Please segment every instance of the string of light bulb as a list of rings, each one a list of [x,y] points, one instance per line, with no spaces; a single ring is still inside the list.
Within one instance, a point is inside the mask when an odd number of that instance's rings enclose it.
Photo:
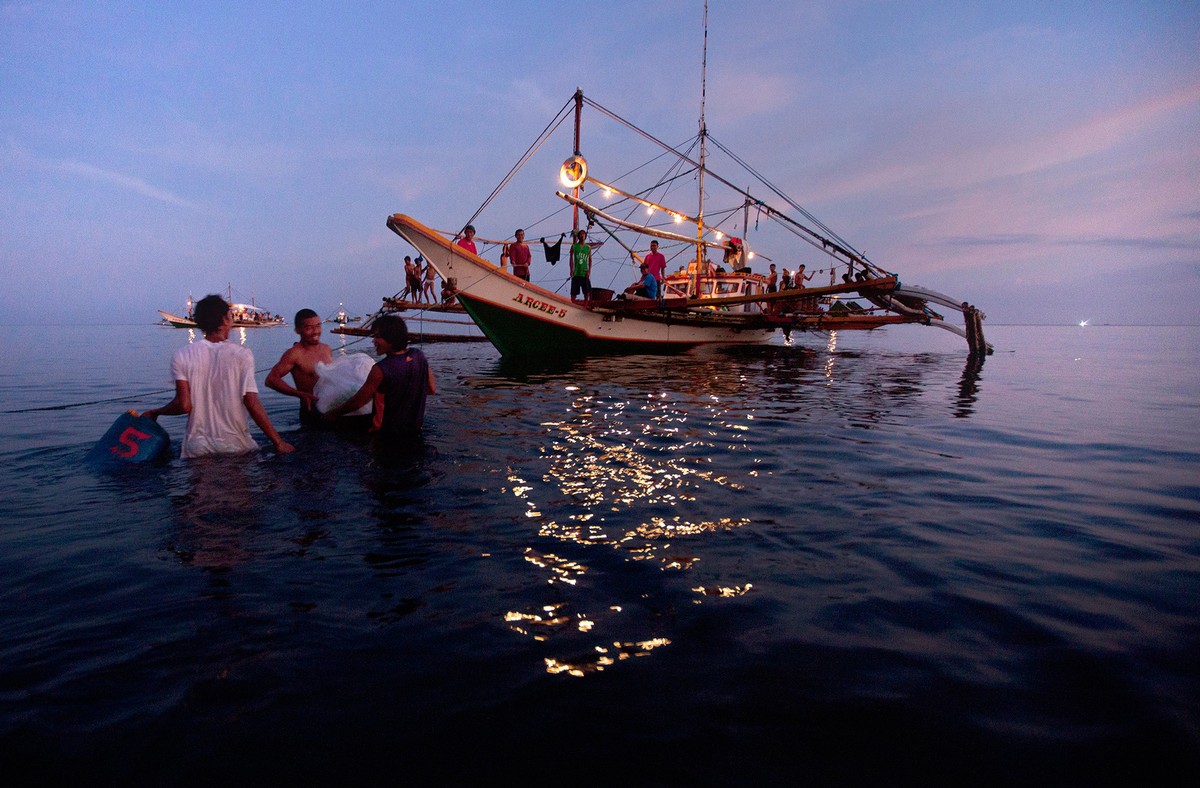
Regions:
[[[661,211],[671,217],[676,225],[686,221],[694,225],[702,226],[699,218],[684,214],[642,197],[624,191],[613,185],[589,176],[586,159],[577,153],[565,161],[560,170],[560,182],[568,188],[579,189],[585,182],[590,183],[600,189],[604,194],[606,199],[610,199],[614,193],[638,203],[646,208],[648,218],[652,217],[656,211]],[[723,244],[726,234],[716,227],[703,227],[705,234],[710,233],[719,244]],[[748,257],[753,258],[753,252],[749,252]]]

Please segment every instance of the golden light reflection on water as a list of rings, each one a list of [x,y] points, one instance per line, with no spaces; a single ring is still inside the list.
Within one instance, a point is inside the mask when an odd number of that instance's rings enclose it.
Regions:
[[[737,480],[713,467],[712,455],[750,450],[756,426],[752,413],[738,396],[737,386],[725,381],[725,388],[688,397],[655,392],[638,399],[603,397],[572,384],[563,388],[572,396],[565,419],[542,422],[547,438],[541,447],[540,480],[531,476],[529,467],[507,470],[508,491],[525,505],[525,516],[537,522],[536,536],[590,549],[603,546],[619,552],[625,561],[657,562],[660,571],[671,574],[693,571],[701,562],[706,537],[746,526],[751,520],[730,512],[700,519],[686,513],[730,500],[727,492],[745,489]],[[546,583],[569,595],[546,608],[506,613],[505,621],[511,630],[539,641],[561,640],[579,650],[579,637],[595,636],[602,645],[583,646],[582,655],[545,657],[546,671],[553,674],[588,675],[670,644],[668,638],[614,639],[611,635],[638,624],[622,618],[623,604],[611,605],[599,615],[572,611],[571,591],[593,570],[588,564],[556,552],[527,548],[523,559],[545,573]],[[750,593],[752,583],[692,587],[694,604],[711,604]],[[629,601],[642,611],[644,598]],[[604,582],[603,571],[589,585]]]
[[[547,639],[546,631],[567,627],[571,624],[572,620],[569,616],[557,614],[564,604],[546,605],[540,613],[523,613],[511,611],[505,614],[505,620],[513,630],[519,633],[533,636],[535,640],[543,640]]]
[[[752,584],[748,583],[741,586],[728,586],[698,587],[691,590],[703,596],[711,596],[729,598],[743,596],[751,590]]]
[[[579,677],[598,672],[621,661],[633,658],[649,656],[652,650],[663,646],[670,645],[671,641],[665,638],[654,638],[637,642],[615,642],[609,647],[597,646],[594,654],[587,655],[571,661],[566,661],[553,658],[545,658],[547,672],[551,674],[567,673],[572,676]]]
[[[587,571],[586,566],[550,553],[541,553],[531,548],[527,548],[525,552],[526,561],[540,568],[548,570],[553,574],[548,583],[563,582],[574,585],[579,577]]]
[[[838,341],[837,331],[830,331],[828,336],[826,348],[826,359],[824,367],[824,373],[827,384],[832,384],[835,380],[835,364],[837,357],[836,353]]]

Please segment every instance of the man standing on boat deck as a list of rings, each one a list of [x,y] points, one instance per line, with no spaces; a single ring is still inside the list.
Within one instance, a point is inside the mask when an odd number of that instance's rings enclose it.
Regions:
[[[405,281],[405,287],[400,296],[400,300],[415,300],[414,293],[414,287],[413,264],[411,256],[406,255],[404,259]]]
[[[805,282],[813,279],[815,274],[805,274],[806,267],[804,264],[800,264],[792,279],[794,289],[803,289],[806,287]]]
[[[525,234],[523,229],[517,229],[514,234],[516,240],[508,246],[508,253],[514,275],[526,281],[530,281],[530,271],[531,253],[529,247],[525,242]]]
[[[328,364],[333,360],[331,348],[320,340],[322,332],[322,320],[314,310],[305,308],[297,312],[294,321],[294,329],[300,340],[282,354],[281,358],[268,374],[265,381],[266,386],[283,394],[300,398],[299,420],[302,425],[316,424],[320,422],[320,415],[315,408],[314,388],[318,379],[317,364],[322,362]],[[290,373],[295,387],[288,385],[284,377]]]
[[[585,301],[590,298],[591,288],[590,280],[591,262],[591,247],[586,242],[587,230],[579,230],[577,234],[577,240],[571,247],[571,299],[576,301],[576,297],[581,291]]]
[[[187,458],[218,454],[237,454],[258,450],[258,445],[250,435],[246,418],[247,412],[280,453],[291,453],[295,448],[282,439],[273,426],[260,401],[254,377],[254,359],[250,349],[226,341],[233,326],[233,316],[229,305],[218,295],[208,295],[195,305],[194,315],[197,325],[204,333],[204,340],[189,344],[175,352],[170,366],[175,382],[175,397],[164,407],[147,411],[141,414],[155,420],[161,415],[188,415],[181,456]]]
[[[664,255],[659,252],[659,244],[657,240],[650,241],[650,251],[643,260],[648,268],[649,272],[656,280],[660,288],[665,278],[666,259]]]

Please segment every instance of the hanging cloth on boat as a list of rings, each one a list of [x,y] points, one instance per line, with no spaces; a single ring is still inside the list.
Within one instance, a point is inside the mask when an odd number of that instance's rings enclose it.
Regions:
[[[547,244],[544,237],[540,239],[543,246],[546,261],[554,266],[560,259],[562,241],[565,234],[560,234],[558,241],[553,245]]]

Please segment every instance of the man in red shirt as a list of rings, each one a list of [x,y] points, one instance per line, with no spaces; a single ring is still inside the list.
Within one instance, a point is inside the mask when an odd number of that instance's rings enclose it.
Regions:
[[[530,281],[530,270],[531,252],[525,241],[525,234],[523,229],[516,229],[515,234],[515,242],[508,245],[508,254],[512,267],[514,275],[526,281]]]
[[[659,245],[657,240],[652,240],[650,244],[650,252],[645,256],[644,260],[649,272],[659,283],[660,287],[665,277],[665,271],[666,263],[665,256],[658,251]]]
[[[462,238],[458,240],[457,244],[462,248],[474,254],[478,254],[476,246],[474,242],[475,228],[471,225],[467,225],[464,229]]]

